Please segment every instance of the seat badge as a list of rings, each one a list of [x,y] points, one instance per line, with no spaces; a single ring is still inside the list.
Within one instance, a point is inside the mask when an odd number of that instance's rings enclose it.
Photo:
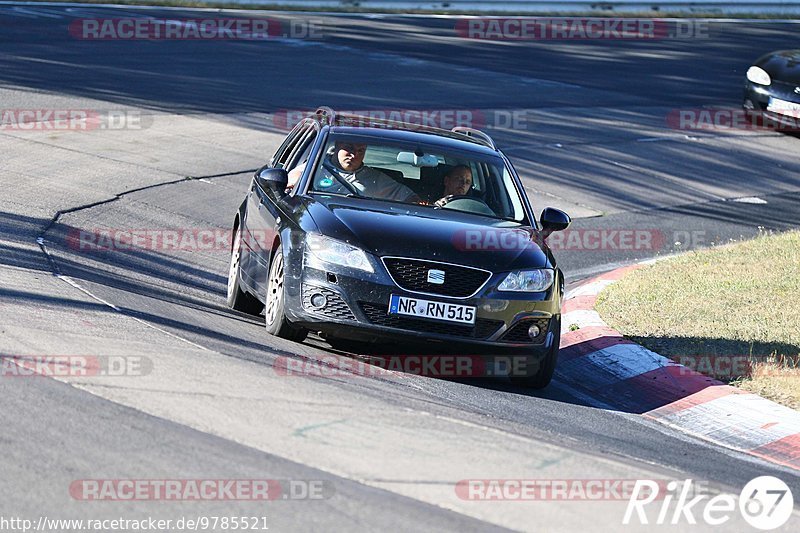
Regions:
[[[427,272],[427,280],[429,283],[442,285],[445,281],[445,272],[441,270],[432,269]]]

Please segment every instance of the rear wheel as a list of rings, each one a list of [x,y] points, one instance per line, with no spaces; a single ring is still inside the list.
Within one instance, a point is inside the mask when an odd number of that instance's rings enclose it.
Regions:
[[[557,325],[553,328],[554,339],[551,347],[547,354],[540,362],[538,370],[534,373],[529,375],[510,376],[511,383],[521,386],[536,389],[542,389],[546,387],[552,379],[557,362],[560,345],[560,337],[561,327],[559,318]]]
[[[299,342],[305,339],[308,333],[306,329],[292,324],[286,317],[284,312],[285,308],[284,258],[280,244],[278,244],[269,271],[265,310],[265,322],[268,333],[283,338]]]
[[[232,248],[229,268],[227,288],[227,305],[234,310],[253,315],[258,315],[264,307],[262,303],[256,298],[241,289],[240,282],[240,270],[241,248],[242,244],[241,239],[241,232],[240,228],[236,228],[234,232],[234,240]]]

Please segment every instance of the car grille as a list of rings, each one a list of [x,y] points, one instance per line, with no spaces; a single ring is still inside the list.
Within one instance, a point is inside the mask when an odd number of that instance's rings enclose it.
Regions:
[[[383,258],[384,263],[392,277],[399,287],[405,290],[452,297],[466,298],[475,293],[489,278],[492,274],[486,271],[468,267],[433,262],[421,260],[398,258]],[[444,271],[444,284],[435,284],[427,281],[428,273],[431,269]]]
[[[342,320],[355,320],[355,317],[349,307],[336,292],[331,289],[304,284],[302,294],[302,303],[304,308],[319,314]],[[328,302],[322,307],[316,308],[311,303],[311,296],[318,293],[324,295]]]
[[[501,342],[541,344],[544,340],[548,330],[549,319],[528,319],[520,322],[514,326],[501,338]],[[528,330],[532,324],[538,325],[540,329],[539,335],[535,339],[531,339],[528,334]]]
[[[773,81],[770,88],[772,94],[788,101],[796,102],[800,102],[800,96],[793,90],[799,85],[791,83],[779,81]]]
[[[418,332],[456,336],[478,340],[488,338],[503,325],[504,321],[477,318],[474,325],[459,324],[446,322],[440,322],[388,314],[388,307],[366,302],[359,302],[359,306],[369,321],[374,324],[389,327]]]

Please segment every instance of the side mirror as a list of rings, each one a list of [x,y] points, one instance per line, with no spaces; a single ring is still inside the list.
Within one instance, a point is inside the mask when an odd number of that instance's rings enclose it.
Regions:
[[[566,229],[571,224],[571,218],[564,212],[558,209],[548,207],[543,210],[540,216],[540,222],[543,230],[548,232],[561,231]]]
[[[283,194],[288,184],[288,174],[286,170],[282,169],[269,168],[265,168],[258,171],[255,176],[255,179],[258,185],[265,191],[270,190]]]

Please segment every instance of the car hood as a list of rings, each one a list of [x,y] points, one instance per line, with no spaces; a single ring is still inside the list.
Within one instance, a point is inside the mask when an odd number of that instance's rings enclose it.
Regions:
[[[538,268],[552,266],[553,260],[548,248],[539,244],[540,234],[537,230],[511,222],[490,219],[452,210],[435,210],[429,207],[345,197],[316,195],[307,199],[307,210],[321,233],[357,246],[379,257],[392,256],[424,259],[466,265],[498,272],[526,268]]]
[[[796,50],[784,50],[765,55],[758,60],[755,64],[765,70],[773,80],[800,85],[800,49]]]

